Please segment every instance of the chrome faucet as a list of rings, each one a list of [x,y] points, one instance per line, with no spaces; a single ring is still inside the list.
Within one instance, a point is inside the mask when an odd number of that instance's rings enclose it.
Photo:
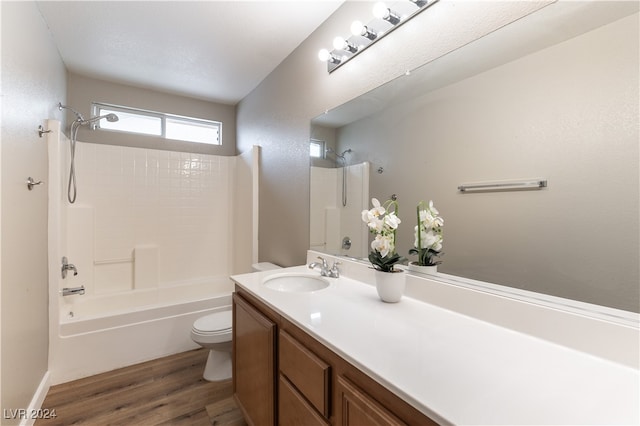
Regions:
[[[68,263],[68,261],[67,257],[63,257],[62,260],[62,265],[61,270],[62,278],[65,279],[67,275],[67,271],[71,270],[72,271],[74,276],[78,275],[77,269],[75,265],[73,264]]]
[[[341,262],[335,261],[330,269],[327,262],[323,257],[319,256],[318,255],[318,259],[321,260],[321,263],[317,262],[312,262],[308,265],[309,269],[315,269],[316,266],[320,266],[320,272],[321,276],[329,277],[334,278],[339,278],[339,272],[338,266]]]
[[[63,295],[61,296],[80,295],[84,295],[85,293],[85,289],[83,285],[79,287],[69,288],[64,288],[59,292]]]

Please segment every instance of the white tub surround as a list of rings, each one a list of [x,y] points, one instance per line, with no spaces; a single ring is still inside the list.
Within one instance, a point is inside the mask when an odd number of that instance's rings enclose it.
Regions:
[[[249,164],[244,158],[196,154],[78,142],[76,147],[77,199],[75,204],[67,203],[67,187],[69,167],[69,140],[64,136],[59,121],[48,120],[46,128],[53,130],[47,137],[49,160],[49,310],[49,372],[52,385],[199,347],[189,338],[193,322],[201,316],[229,307],[233,286],[228,277],[232,271],[250,271],[252,243],[250,218],[231,214],[235,211],[251,211],[252,182],[250,178],[257,173],[257,149],[247,155],[256,160]],[[78,271],[61,278],[61,260],[65,255]],[[60,289],[85,287],[84,295],[62,296]]]
[[[309,293],[289,293],[271,290],[262,286],[262,280],[274,271],[232,276],[235,282],[429,417],[443,424],[638,424],[640,420],[640,376],[638,366],[639,331],[637,315],[611,310],[604,313],[590,315],[584,304],[575,305],[568,301],[566,310],[548,301],[528,299],[524,293],[513,297],[492,290],[492,286],[471,288],[447,281],[447,277],[433,279],[408,273],[405,297],[397,305],[380,302],[370,278],[371,271],[366,264],[341,259],[343,277],[331,280],[329,288]],[[310,273],[306,265],[279,270],[274,273],[292,271]],[[309,251],[308,260],[315,260],[319,253]]]
[[[360,212],[369,205],[369,187],[370,165],[369,161],[358,164],[346,166],[346,170],[342,167],[334,168],[310,167],[310,245],[315,250],[326,252],[347,254],[353,257],[361,257],[366,256],[368,242],[368,232],[366,228],[361,226]],[[349,236],[350,242],[348,248],[343,247],[343,238]],[[346,177],[346,185],[342,184]],[[348,202],[343,206],[343,200]]]

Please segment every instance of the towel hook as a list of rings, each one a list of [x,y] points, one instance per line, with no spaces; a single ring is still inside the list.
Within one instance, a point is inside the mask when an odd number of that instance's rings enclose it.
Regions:
[[[43,126],[41,125],[39,125],[38,128],[39,137],[42,138],[43,136],[43,134],[50,133],[53,131],[51,130],[45,130]]]
[[[26,181],[28,189],[29,190],[31,191],[32,190],[34,186],[44,183],[43,181],[37,181],[36,183],[32,177],[28,177],[27,181]]]

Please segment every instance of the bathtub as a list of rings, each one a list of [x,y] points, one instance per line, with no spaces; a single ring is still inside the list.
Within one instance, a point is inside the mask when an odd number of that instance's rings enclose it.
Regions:
[[[228,275],[249,271],[234,266],[250,264],[251,247],[242,243],[239,250],[234,250],[237,241],[251,240],[251,227],[243,220],[237,220],[227,206],[240,211],[250,210],[257,198],[239,197],[235,194],[253,194],[251,177],[258,175],[258,147],[239,157],[220,156],[77,142],[76,170],[81,177],[78,182],[79,199],[74,205],[67,202],[67,181],[69,166],[69,142],[58,120],[47,120],[48,175],[49,331],[49,361],[48,384],[53,385],[200,347],[189,338],[194,320],[209,313],[230,309],[233,287]],[[77,267],[78,275],[61,276],[61,260],[64,256]],[[86,295],[61,296],[60,289],[86,286]]]
[[[190,331],[193,323],[197,318],[210,313],[231,309],[231,294],[234,286],[228,277],[217,277],[211,279],[162,287],[109,294],[60,296],[59,327],[58,337],[50,342],[50,378],[53,385],[200,347],[190,339]]]

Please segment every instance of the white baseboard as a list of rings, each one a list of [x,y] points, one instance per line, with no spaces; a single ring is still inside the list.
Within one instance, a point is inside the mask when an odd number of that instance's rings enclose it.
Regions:
[[[43,411],[42,406],[43,403],[50,387],[50,375],[48,370],[44,375],[27,409],[25,417],[20,421],[20,426],[33,426],[36,420],[44,415],[49,415],[53,413],[49,410],[51,409]]]

